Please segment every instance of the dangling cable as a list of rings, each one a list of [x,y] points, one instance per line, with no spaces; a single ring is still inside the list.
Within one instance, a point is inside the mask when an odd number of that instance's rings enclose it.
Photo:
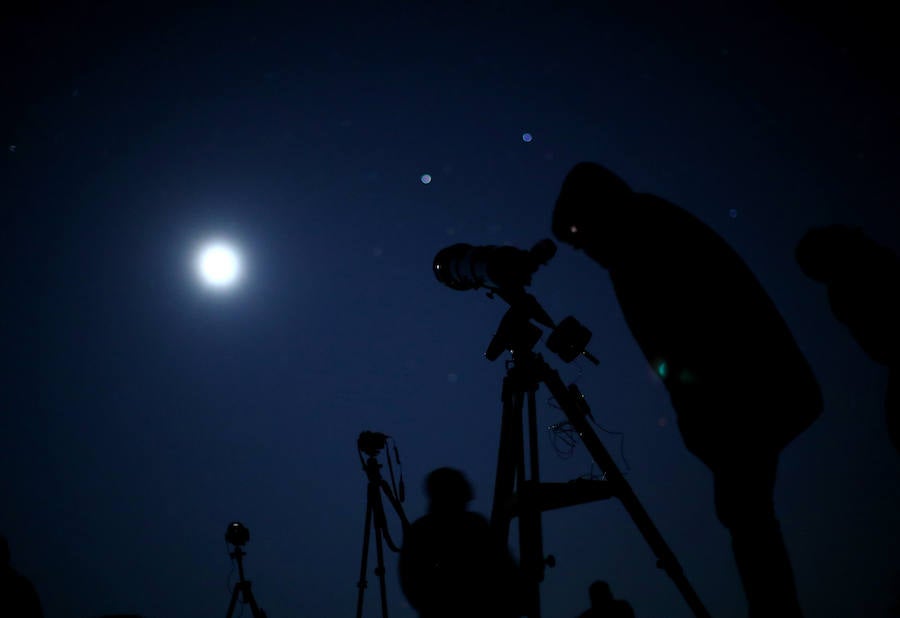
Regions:
[[[592,416],[590,421],[598,428],[608,434],[619,436],[620,456],[624,464],[625,468],[623,475],[630,472],[630,465],[625,455],[624,444],[625,438],[625,434],[621,432],[609,430],[600,425]]]
[[[574,436],[578,434],[569,422],[561,422],[548,427],[552,434],[556,434],[550,439],[558,438],[562,440],[569,449],[564,455],[560,456],[566,460],[573,455],[576,442]],[[624,445],[625,433],[609,430],[599,424],[594,418],[592,414],[588,414],[591,423],[604,432],[611,435],[615,435],[619,437],[619,444],[620,456],[623,462],[625,469],[622,474],[626,474],[630,472],[630,466],[625,455]],[[562,407],[556,402],[555,398],[551,396],[547,401],[548,406],[561,411]],[[559,454],[560,452],[554,443],[554,449]],[[564,438],[559,437],[564,434]]]
[[[403,503],[405,500],[405,486],[403,476],[403,471],[398,449],[394,440],[393,442],[394,446],[394,450],[396,461],[398,466],[400,479],[399,483],[399,487],[398,498],[400,503]]]
[[[386,440],[385,449],[386,453],[385,454],[388,465],[389,473],[391,481],[391,488],[393,491],[395,496],[399,496],[397,489],[393,467],[391,460],[391,455],[390,451],[391,447],[388,445]],[[393,448],[396,454],[397,450],[396,443],[392,438],[388,437],[388,440],[393,444]],[[399,460],[398,465],[399,467]]]

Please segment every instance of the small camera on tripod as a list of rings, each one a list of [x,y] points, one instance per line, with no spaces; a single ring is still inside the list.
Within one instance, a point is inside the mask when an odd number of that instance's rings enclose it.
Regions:
[[[386,447],[387,439],[390,437],[380,432],[364,431],[359,435],[357,445],[359,451],[371,457],[375,457]]]
[[[250,537],[249,529],[240,522],[238,521],[233,521],[228,526],[225,533],[225,541],[237,547],[242,547],[249,541]]]

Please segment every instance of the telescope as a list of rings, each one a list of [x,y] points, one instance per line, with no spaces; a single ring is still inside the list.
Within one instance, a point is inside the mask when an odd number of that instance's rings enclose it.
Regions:
[[[488,289],[488,297],[498,296],[510,304],[484,355],[491,362],[509,351],[501,397],[503,404],[500,441],[491,517],[491,528],[498,539],[506,543],[513,517],[518,518],[519,556],[522,578],[519,615],[540,618],[541,606],[539,588],[546,566],[553,566],[555,558],[543,554],[542,515],[544,511],[616,497],[620,500],[657,558],[657,565],[664,569],[682,593],[696,618],[709,618],[709,614],[686,578],[679,563],[587,419],[594,417],[576,384],[566,385],[560,376],[534,348],[544,333],[533,321],[553,330],[546,341],[547,348],[568,364],[582,355],[596,365],[599,361],[585,349],[592,333],[572,316],[566,317],[558,325],[524,287],[531,285],[532,276],[555,255],[556,245],[546,238],[527,251],[508,246],[455,244],[438,251],[433,263],[433,271],[438,281],[455,290]],[[536,393],[541,384],[545,385],[604,474],[604,479],[580,484],[541,482],[538,456]],[[372,447],[380,446],[380,440],[366,440]]]
[[[504,350],[523,346],[529,349],[542,337],[538,328],[527,326],[527,321],[532,319],[552,330],[546,343],[548,348],[568,363],[583,355],[593,363],[598,364],[597,359],[585,350],[592,334],[572,316],[566,317],[557,325],[532,295],[525,292],[525,287],[531,285],[533,275],[556,254],[556,244],[550,239],[543,239],[535,244],[529,251],[510,246],[475,246],[463,243],[455,244],[440,250],[434,258],[433,271],[438,280],[452,289],[461,291],[488,288],[488,297],[499,296],[511,306],[511,312],[502,322],[485,355],[490,360],[496,360]]]
[[[516,292],[531,284],[532,277],[541,265],[545,265],[556,253],[556,245],[551,239],[544,239],[536,243],[529,251],[510,246],[475,246],[463,243],[454,244],[439,251],[435,257],[433,264],[433,271],[438,280],[452,289],[460,291],[483,288],[496,292]]]

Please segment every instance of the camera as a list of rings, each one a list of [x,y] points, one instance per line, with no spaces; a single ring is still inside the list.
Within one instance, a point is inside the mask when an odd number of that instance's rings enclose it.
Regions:
[[[225,535],[225,540],[236,547],[240,547],[246,544],[250,538],[249,529],[240,522],[238,521],[233,521],[227,527]]]

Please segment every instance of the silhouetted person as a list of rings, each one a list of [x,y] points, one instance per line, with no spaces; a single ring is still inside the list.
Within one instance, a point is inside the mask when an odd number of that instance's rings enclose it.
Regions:
[[[592,583],[589,589],[589,594],[591,605],[590,609],[580,614],[579,618],[634,618],[634,612],[630,604],[623,600],[614,599],[609,586],[607,582],[599,580]]]
[[[518,569],[503,540],[497,539],[490,529],[487,518],[466,509],[473,496],[471,486],[461,472],[450,468],[438,468],[427,476],[425,488],[429,501],[428,513],[411,524],[405,535],[399,558],[399,573],[401,587],[407,599],[423,618],[448,617],[512,617],[522,615],[516,610]]]
[[[861,228],[842,224],[810,229],[797,246],[795,253],[798,264],[807,276],[826,285],[831,308],[837,319],[845,325],[863,350],[872,360],[889,368],[888,386],[885,401],[886,418],[889,437],[896,449],[900,452],[900,404],[897,393],[898,370],[900,366],[900,258],[888,248],[879,245],[864,234]]]
[[[42,618],[43,614],[38,594],[34,587],[28,579],[13,569],[10,563],[10,551],[6,537],[0,536],[0,585],[0,605],[3,609],[2,615],[12,618]]]
[[[690,213],[656,196],[633,192],[625,182],[598,164],[578,163],[564,180],[552,218],[555,237],[583,251],[608,271],[624,317],[643,354],[667,387],[686,447],[713,471],[716,514],[731,533],[733,551],[752,617],[801,616],[793,574],[774,509],[773,496],[779,452],[821,414],[822,400],[819,384],[779,312],[745,262],[718,234]]]

